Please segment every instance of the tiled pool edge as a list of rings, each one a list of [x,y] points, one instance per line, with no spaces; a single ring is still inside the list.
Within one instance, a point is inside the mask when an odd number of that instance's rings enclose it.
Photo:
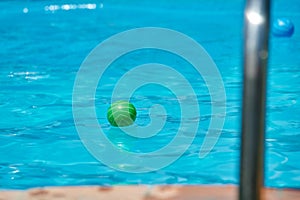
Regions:
[[[237,199],[237,195],[238,187],[230,185],[220,186],[181,186],[177,185],[153,186],[140,185],[138,186],[125,186],[103,187],[92,186],[78,187],[54,187],[36,188],[23,191],[17,190],[12,190],[0,191],[0,200],[95,200],[102,200],[145,200],[192,200],[196,199],[211,200],[233,200]],[[266,188],[264,191],[265,200],[300,200],[300,190],[286,189],[278,189]]]

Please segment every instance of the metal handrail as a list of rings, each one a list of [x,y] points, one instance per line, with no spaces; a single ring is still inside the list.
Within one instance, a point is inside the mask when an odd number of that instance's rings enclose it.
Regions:
[[[264,161],[265,153],[264,149],[265,133],[265,110],[266,88],[266,75],[268,52],[269,19],[270,17],[270,0],[248,0],[246,5],[245,14],[245,32],[244,55],[244,76],[243,99],[242,130],[240,176],[239,199],[242,200],[260,200],[262,196],[261,190],[264,185]]]

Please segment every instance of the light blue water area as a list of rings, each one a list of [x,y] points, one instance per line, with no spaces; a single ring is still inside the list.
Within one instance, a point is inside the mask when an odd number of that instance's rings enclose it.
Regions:
[[[105,1],[87,0],[86,1],[1,1],[0,24],[0,173],[0,189],[23,189],[40,186],[83,185],[148,184],[238,184],[242,79],[243,11],[245,2],[241,0],[224,1],[214,0],[166,1],[124,1],[110,0]],[[98,86],[95,98],[97,117],[107,136],[115,145],[126,150],[136,152],[150,152],[163,147],[174,138],[180,123],[180,108],[176,96],[170,91],[160,86],[152,85],[143,86],[132,95],[131,100],[138,110],[137,125],[145,125],[149,123],[149,108],[154,104],[164,105],[168,116],[155,116],[167,118],[165,127],[157,136],[147,139],[134,139],[122,134],[119,130],[111,127],[106,120],[106,112],[111,100],[111,91],[120,77],[135,66],[151,62],[161,63],[172,67],[177,70],[189,80],[197,95],[201,112],[199,116],[200,126],[192,144],[182,157],[171,165],[157,171],[139,174],[133,174],[117,171],[106,166],[94,158],[83,145],[75,128],[72,112],[72,94],[75,77],[83,60],[95,46],[114,34],[130,29],[149,26],[167,28],[182,32],[200,43],[207,51],[215,62],[222,76],[226,92],[227,113],[225,124],[217,144],[205,158],[199,159],[198,154],[211,118],[211,107],[210,96],[201,76],[196,74],[191,65],[180,57],[157,50],[143,50],[130,53],[115,61],[105,73]],[[297,0],[275,0],[272,6],[272,19],[279,17],[289,17],[295,24],[295,34],[290,38],[277,38],[270,36],[270,57],[268,75],[268,81],[266,153],[266,185],[274,187],[300,187],[300,120],[299,116],[300,72],[300,36],[299,29],[300,25],[299,4]],[[152,76],[164,78],[165,74],[155,71]],[[180,88],[175,79],[173,84]],[[171,151],[167,156],[173,156]]]

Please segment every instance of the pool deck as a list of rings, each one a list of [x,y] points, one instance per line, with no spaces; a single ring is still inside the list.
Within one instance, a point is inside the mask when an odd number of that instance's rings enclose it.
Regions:
[[[17,190],[0,191],[0,200],[103,200],[157,200],[221,200],[237,200],[237,194],[238,188],[235,186],[181,186],[177,185],[157,186],[151,186],[142,185],[138,186],[125,186],[103,187],[92,186],[88,187],[56,187],[36,188],[23,191]],[[300,190],[284,189],[263,189],[264,200],[300,200]]]

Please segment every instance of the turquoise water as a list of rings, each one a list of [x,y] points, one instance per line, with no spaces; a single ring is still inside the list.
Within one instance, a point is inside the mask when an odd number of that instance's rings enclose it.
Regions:
[[[0,92],[0,189],[23,189],[40,186],[81,185],[150,184],[238,184],[242,73],[243,1],[235,0],[229,2],[196,0],[171,2],[165,1],[91,1],[1,1],[0,25]],[[145,125],[149,123],[148,110],[152,104],[162,104],[167,112],[167,121],[163,130],[155,137],[141,140],[133,139],[121,134],[119,130],[111,128],[105,118],[106,111],[110,103],[111,90],[118,79],[135,65],[152,62],[162,63],[176,69],[188,79],[196,92],[201,110],[200,125],[194,142],[181,158],[169,166],[154,172],[135,174],[120,172],[104,165],[93,157],[83,145],[75,128],[72,112],[72,95],[74,80],[81,64],[90,51],[106,38],[125,30],[146,26],[170,28],[186,34],[201,44],[214,60],[222,76],[226,92],[227,113],[225,124],[217,144],[205,158],[199,159],[198,154],[211,118],[211,103],[207,88],[201,78],[185,60],[167,53],[154,50],[145,50],[133,52],[114,62],[99,84],[95,98],[96,109],[98,120],[113,143],[126,150],[136,152],[149,152],[164,146],[174,137],[180,122],[180,111],[176,97],[169,91],[161,87],[150,85],[140,88],[131,98],[138,111],[137,125]],[[292,38],[276,38],[270,35],[270,53],[267,108],[266,171],[266,185],[274,187],[300,187],[300,121],[299,117],[300,71],[300,35],[298,29],[300,25],[299,4],[298,0],[276,0],[272,6],[272,18],[287,17],[295,23],[295,32]],[[163,73],[153,71],[153,75],[164,77]],[[77,5],[75,10],[65,5]]]

